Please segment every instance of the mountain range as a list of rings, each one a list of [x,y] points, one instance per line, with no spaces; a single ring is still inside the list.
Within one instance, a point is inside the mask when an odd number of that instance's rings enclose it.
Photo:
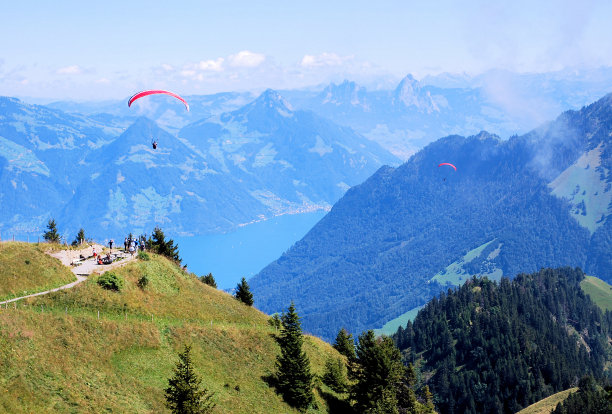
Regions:
[[[607,281],[612,281],[612,222],[609,218],[612,207],[611,174],[612,94],[578,111],[567,111],[556,119],[526,134],[505,140],[486,132],[468,137],[452,135],[431,143],[399,167],[383,167],[362,184],[351,188],[310,232],[277,260],[269,265],[250,281],[258,308],[271,313],[279,311],[288,300],[293,300],[303,312],[303,326],[308,331],[330,340],[343,326],[355,333],[379,326],[424,303],[439,292],[464,282],[474,274],[496,279],[549,266],[577,266]],[[438,164],[453,163],[457,170]]]
[[[448,134],[472,135],[482,130],[492,131],[503,137],[524,133],[551,119],[564,110],[577,109],[611,91],[612,69],[604,67],[587,71],[563,71],[547,73],[515,73],[499,70],[491,70],[477,76],[460,75],[444,73],[425,77],[418,82],[410,73],[396,84],[375,85],[369,88],[348,79],[314,88],[278,91],[297,110],[309,110],[338,124],[349,127],[364,136],[378,143],[404,161],[428,143]],[[48,103],[50,107],[89,116],[103,121],[111,118],[116,122],[123,122],[125,128],[139,116],[146,116],[171,133],[176,134],[183,127],[204,118],[236,110],[256,98],[249,92],[226,92],[209,95],[185,95],[191,109],[188,113],[179,103],[158,96],[138,103],[128,109],[125,101],[89,102],[60,101]]]
[[[83,226],[90,237],[105,238],[118,237],[129,232],[140,233],[150,231],[158,224],[172,234],[198,234],[226,231],[241,225],[278,215],[328,209],[350,186],[360,183],[383,164],[397,164],[399,160],[376,144],[346,127],[341,127],[309,111],[293,111],[277,92],[269,90],[242,108],[187,125],[175,137],[149,119],[137,118],[124,130],[124,117],[102,123],[97,116],[73,115],[43,106],[29,105],[12,98],[4,98],[1,112],[0,179],[3,183],[0,231],[21,234],[40,234],[49,217],[55,217],[67,238]],[[150,148],[153,139],[159,143],[157,151]]]

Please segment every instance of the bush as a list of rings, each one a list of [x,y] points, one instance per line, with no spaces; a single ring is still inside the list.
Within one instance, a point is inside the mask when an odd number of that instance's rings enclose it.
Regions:
[[[149,284],[149,280],[147,276],[145,275],[144,275],[137,281],[139,288],[144,289]]]
[[[217,285],[212,273],[207,274],[209,275],[201,276],[199,279],[201,282],[206,284],[216,289],[217,287]]]
[[[97,283],[103,288],[108,290],[119,291],[123,288],[124,282],[122,278],[115,274],[111,272],[106,272],[98,278]]]
[[[274,327],[278,330],[281,328],[281,320],[277,312],[268,319],[268,324]]]
[[[138,254],[138,259],[145,261],[149,261],[150,260],[150,256],[147,252],[141,251]]]

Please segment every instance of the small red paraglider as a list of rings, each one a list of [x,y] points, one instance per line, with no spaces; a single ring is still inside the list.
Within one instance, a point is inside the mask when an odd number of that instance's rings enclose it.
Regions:
[[[143,97],[156,94],[165,94],[173,97],[181,101],[185,106],[188,112],[189,110],[189,105],[183,98],[176,94],[172,92],[163,90],[146,90],[137,93],[131,97],[128,101],[128,107],[130,107],[133,102]]]
[[[451,167],[456,171],[457,171],[457,169],[453,164],[449,163],[441,163],[437,166],[439,167],[445,165],[447,165]]]
[[[131,107],[132,103],[140,98],[145,97],[151,95],[159,94],[163,94],[171,96],[181,101],[185,106],[188,112],[189,110],[189,104],[183,98],[176,94],[172,92],[163,90],[146,90],[137,93],[131,97],[128,101],[128,107]],[[156,140],[152,140],[152,146],[155,151],[157,148],[158,144]]]

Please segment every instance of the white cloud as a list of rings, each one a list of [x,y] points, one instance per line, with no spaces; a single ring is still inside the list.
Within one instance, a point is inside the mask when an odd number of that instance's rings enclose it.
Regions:
[[[194,70],[189,69],[185,69],[180,72],[181,75],[185,77],[192,77],[196,75],[196,71]]]
[[[204,71],[223,71],[223,67],[224,59],[220,57],[214,60],[209,60],[201,61],[197,64],[197,68]]]
[[[348,61],[353,59],[353,56],[348,56],[342,57],[334,53],[329,53],[325,52],[318,55],[304,55],[301,62],[301,66],[306,67],[312,67],[335,66],[340,66]]]
[[[228,56],[228,60],[231,67],[255,67],[260,65],[266,59],[265,55],[257,53],[252,52],[245,50],[246,51],[241,51],[236,54]]]
[[[165,63],[164,62],[161,66],[163,70],[169,72],[174,70],[174,67],[172,65]]]
[[[66,75],[74,75],[83,73],[83,71],[81,67],[77,65],[72,65],[60,68],[57,70],[57,74]]]
[[[107,78],[100,78],[96,80],[95,79],[95,83],[102,84],[110,84],[111,81]]]

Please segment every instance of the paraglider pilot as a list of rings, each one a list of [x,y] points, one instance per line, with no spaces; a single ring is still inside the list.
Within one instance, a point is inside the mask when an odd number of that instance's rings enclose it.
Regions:
[[[153,140],[152,141],[152,145],[153,149],[157,149],[157,141]]]

